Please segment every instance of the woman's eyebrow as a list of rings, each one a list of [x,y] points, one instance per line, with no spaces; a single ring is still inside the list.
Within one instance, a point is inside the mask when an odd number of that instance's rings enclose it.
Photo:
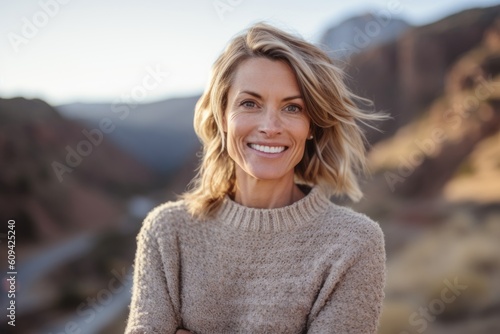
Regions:
[[[295,96],[291,96],[283,99],[283,101],[287,101],[297,99],[303,99],[302,95],[293,95]]]
[[[245,91],[241,91],[240,94],[246,94],[251,95],[260,99],[262,99],[262,96],[259,94],[258,93],[246,90]]]
[[[244,90],[246,91],[241,91],[240,94],[246,94],[251,95],[257,98],[262,99],[262,96],[256,92],[250,91]],[[282,101],[287,101],[297,99],[303,99],[302,95],[292,95],[294,96],[287,97],[282,99]]]

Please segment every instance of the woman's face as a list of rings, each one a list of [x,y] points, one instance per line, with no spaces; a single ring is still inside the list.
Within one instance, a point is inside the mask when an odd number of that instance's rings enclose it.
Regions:
[[[224,117],[224,130],[227,134],[227,148],[229,156],[235,161],[237,177],[247,177],[262,180],[284,180],[293,182],[294,168],[302,159],[304,152],[306,139],[309,135],[310,123],[295,75],[289,66],[285,62],[271,60],[264,58],[251,58],[238,66],[232,85],[229,90],[227,106]]]

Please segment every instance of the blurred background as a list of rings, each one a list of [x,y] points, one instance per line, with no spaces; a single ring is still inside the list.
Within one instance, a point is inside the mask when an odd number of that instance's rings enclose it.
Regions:
[[[321,46],[349,75],[349,86],[359,94],[373,100],[377,109],[390,113],[393,119],[381,125],[381,132],[366,130],[372,147],[368,155],[373,176],[362,181],[365,197],[359,204],[335,199],[377,220],[385,232],[388,263],[386,294],[379,334],[430,333],[500,333],[500,1],[426,1],[396,0],[335,2],[323,0],[265,2],[261,0],[137,1],[0,0],[0,264],[2,280],[0,302],[3,315],[8,305],[7,256],[8,220],[15,220],[16,244],[16,327],[6,325],[10,319],[1,315],[1,333],[123,333],[127,318],[136,235],[147,212],[156,205],[177,198],[194,175],[200,146],[192,128],[193,108],[207,82],[210,67],[230,38],[254,22],[265,20]]]

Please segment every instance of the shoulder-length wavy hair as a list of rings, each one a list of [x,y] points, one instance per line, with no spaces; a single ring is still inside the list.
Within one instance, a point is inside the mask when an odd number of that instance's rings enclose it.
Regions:
[[[365,112],[356,105],[355,101],[365,105],[371,105],[370,101],[353,94],[344,83],[344,72],[334,64],[325,52],[304,40],[264,23],[257,23],[249,28],[246,32],[233,38],[213,65],[209,84],[195,107],[194,128],[203,145],[203,153],[201,163],[197,174],[190,184],[190,189],[181,196],[185,201],[191,214],[202,218],[211,216],[221,204],[226,194],[232,195],[235,185],[235,169],[233,160],[228,155],[223,128],[223,118],[227,104],[228,92],[239,65],[249,58],[262,57],[287,63],[294,72],[305,103],[305,109],[311,121],[313,139],[307,141],[303,158],[295,168],[295,182],[311,185],[319,185],[330,195],[346,195],[355,201],[363,197],[357,179],[357,173],[366,171],[366,157],[365,138],[359,123],[383,119],[383,115]]]

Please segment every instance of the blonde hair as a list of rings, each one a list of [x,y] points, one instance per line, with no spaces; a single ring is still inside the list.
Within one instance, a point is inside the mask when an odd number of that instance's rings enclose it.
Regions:
[[[203,218],[212,215],[221,204],[224,197],[234,191],[235,181],[235,172],[234,163],[227,153],[223,128],[223,118],[227,103],[228,92],[238,66],[248,58],[262,57],[286,62],[295,73],[305,104],[305,109],[311,120],[313,139],[307,141],[303,158],[295,168],[295,182],[311,185],[319,185],[330,195],[346,195],[356,201],[363,197],[355,174],[366,171],[366,158],[365,137],[358,123],[383,119],[384,115],[365,112],[356,105],[355,100],[369,106],[371,102],[354,94],[344,84],[344,72],[333,64],[332,60],[320,49],[304,40],[264,23],[257,23],[249,28],[246,32],[233,38],[214,64],[208,86],[196,105],[194,120],[194,128],[203,145],[203,153],[201,163],[197,174],[190,184],[190,189],[181,196],[185,200],[191,214]]]

